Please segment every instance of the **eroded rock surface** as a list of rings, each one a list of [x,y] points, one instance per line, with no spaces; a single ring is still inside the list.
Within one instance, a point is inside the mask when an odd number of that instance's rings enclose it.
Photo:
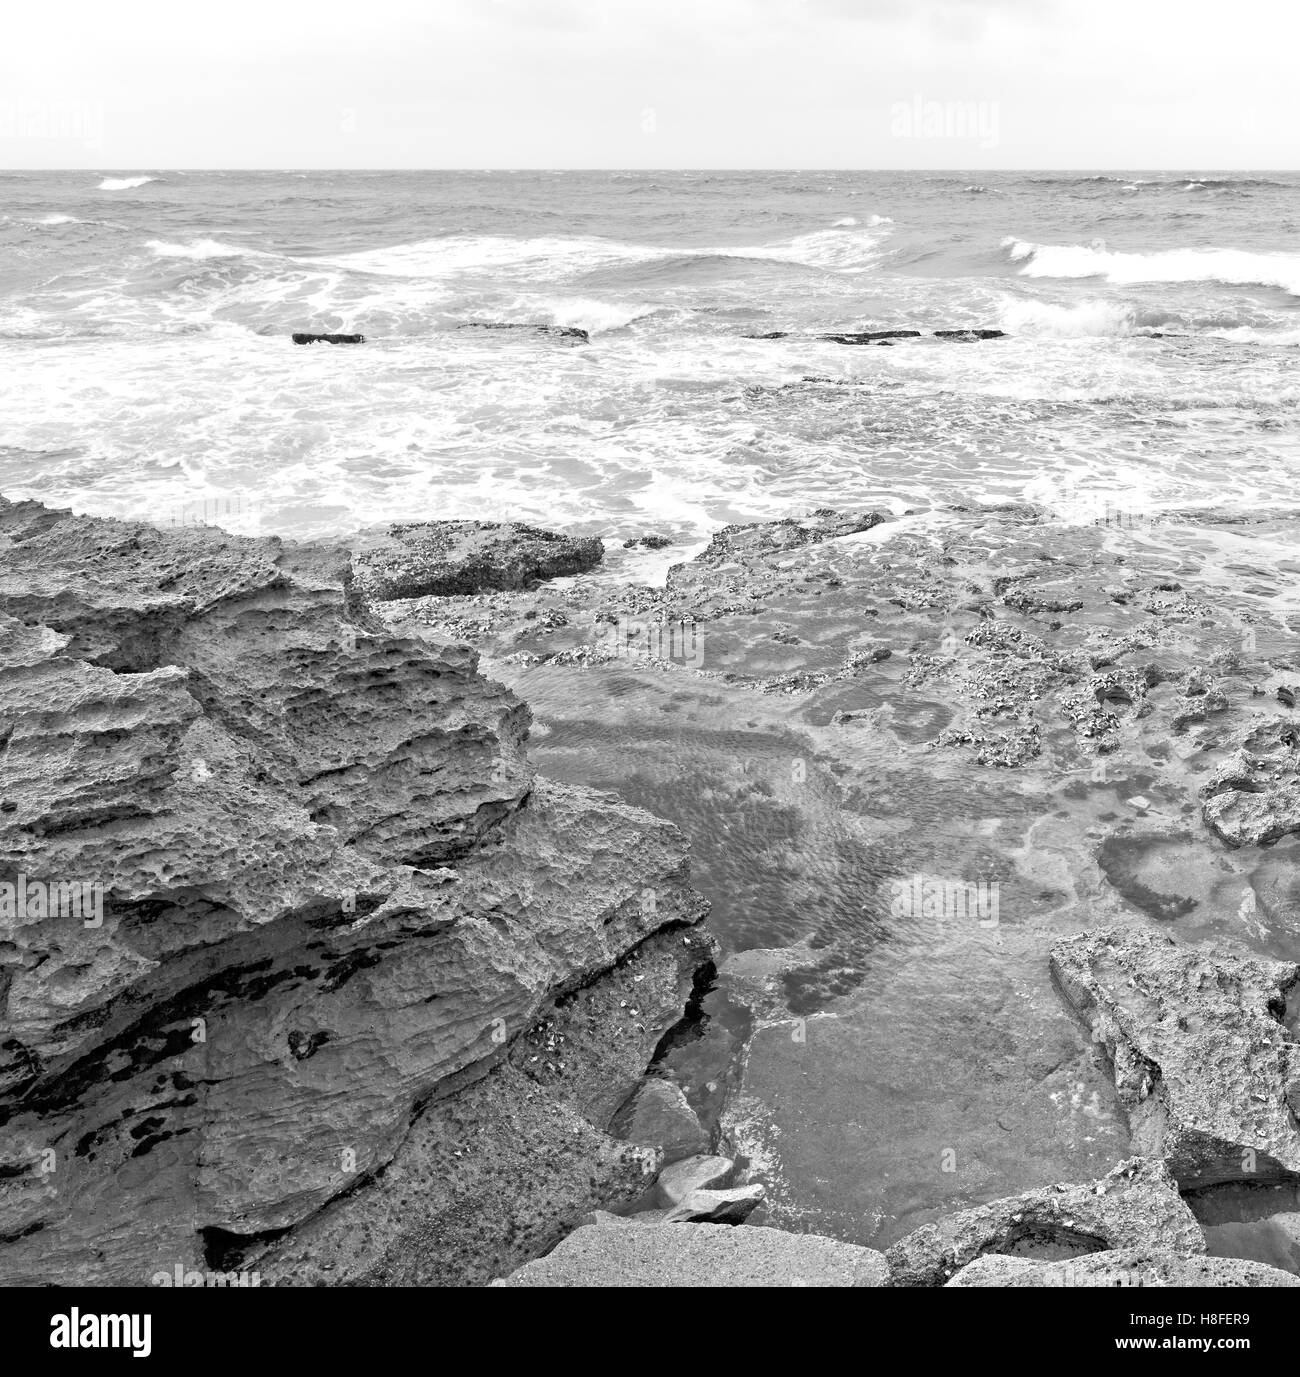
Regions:
[[[156,1271],[291,1250],[305,1223],[365,1221],[332,1257],[300,1253],[290,1280],[383,1276],[400,1222],[447,1239],[439,1281],[479,1278],[486,1261],[520,1262],[595,1203],[645,1189],[660,1161],[603,1133],[615,1109],[635,1088],[660,1036],[676,1021],[713,944],[692,932],[706,905],[688,884],[684,841],[674,827],[590,790],[536,782],[523,750],[529,710],[507,690],[481,677],[471,649],[401,633],[354,602],[346,552],[197,530],[165,531],[5,502],[0,508],[0,709],[6,777],[0,804],[0,878],[25,898],[0,907],[0,1275],[5,1281],[144,1284]],[[394,1185],[452,1169],[450,1123],[483,1142],[483,1160],[399,1222]],[[477,1190],[507,1242],[490,1246],[445,1222]],[[545,1180],[554,1161],[554,1184],[528,1200],[528,1173]],[[103,896],[71,912],[71,896]]]
[[[1182,1189],[1231,1181],[1269,1181],[1300,1172],[1300,1140],[1295,1111],[1300,1105],[1300,1050],[1283,1025],[1287,992],[1300,980],[1300,966],[1238,955],[1224,948],[1205,949],[1181,945],[1148,929],[1088,931],[1054,945],[1050,967],[1064,997],[1112,1060],[1117,1097],[1128,1118],[1134,1147],[1143,1155],[1163,1158]]]
[[[1300,1278],[1261,1263],[1229,1258],[1180,1256],[1146,1248],[1131,1248],[1103,1252],[1053,1263],[1037,1262],[1022,1258],[988,1255],[971,1263],[949,1281],[947,1286],[1076,1287],[1106,1286],[1159,1287],[1300,1287]]]
[[[938,1223],[920,1228],[886,1250],[893,1285],[939,1286],[977,1257],[990,1254],[1030,1257],[1038,1262],[1133,1246],[1155,1247],[1172,1254],[1203,1255],[1206,1245],[1199,1226],[1162,1163],[1132,1158],[1097,1182],[1080,1185],[1057,1185],[944,1217]]]
[[[604,546],[598,537],[575,538],[517,523],[477,521],[447,521],[407,524],[395,523],[380,531],[368,532],[354,540],[355,576],[364,593],[375,601],[523,589],[538,581],[585,572],[601,562]]]
[[[577,1229],[548,1255],[493,1283],[498,1286],[645,1286],[649,1287],[752,1286],[840,1287],[887,1285],[888,1269],[881,1253],[812,1234],[793,1234],[774,1229],[741,1225],[640,1223],[610,1221]]]

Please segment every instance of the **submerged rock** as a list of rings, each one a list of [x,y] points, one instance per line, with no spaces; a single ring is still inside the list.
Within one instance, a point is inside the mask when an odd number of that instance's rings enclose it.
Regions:
[[[316,333],[296,332],[292,335],[293,342],[298,345],[304,345],[319,342],[325,342],[331,344],[360,344],[365,342],[365,336],[360,334]]]
[[[612,1135],[629,1142],[662,1148],[666,1164],[692,1158],[707,1151],[708,1137],[680,1087],[668,1080],[654,1076],[640,1086],[618,1112],[611,1124]]]
[[[1134,1148],[1143,1156],[1163,1158],[1182,1190],[1229,1181],[1269,1181],[1300,1171],[1300,1139],[1294,1109],[1300,1102],[1300,1050],[1282,1025],[1287,991],[1300,979],[1300,966],[1240,956],[1225,949],[1181,946],[1148,930],[1084,932],[1054,945],[1049,964],[1062,996],[1110,1055],[1118,1099],[1128,1118]]]
[[[794,1234],[764,1227],[699,1224],[687,1226],[624,1221],[583,1227],[566,1237],[551,1253],[492,1283],[497,1286],[560,1286],[729,1287],[733,1286],[828,1287],[886,1286],[889,1276],[882,1253],[811,1234]]]
[[[560,339],[576,341],[584,344],[589,343],[589,332],[581,328],[541,324],[472,321],[459,324],[457,329],[473,329],[493,331],[524,331],[551,336]]]
[[[364,533],[353,542],[354,578],[367,599],[378,601],[523,589],[541,580],[587,572],[601,562],[605,548],[598,537],[571,537],[518,523],[472,521],[396,523],[377,531]]]
[[[1205,1240],[1193,1214],[1181,1198],[1163,1162],[1135,1158],[1121,1164],[1100,1181],[1081,1185],[1056,1185],[953,1214],[913,1232],[887,1250],[893,1285],[938,1286],[976,1258],[990,1253],[1044,1261],[1132,1246],[1145,1246],[1180,1255],[1204,1254]]]
[[[1300,1278],[1260,1263],[1221,1257],[1184,1257],[1142,1247],[1101,1252],[1052,1263],[1037,1262],[1022,1258],[991,1255],[973,1261],[946,1284],[953,1287],[993,1286],[1068,1287],[1118,1286],[1149,1287],[1277,1287],[1300,1286]]]
[[[917,338],[922,334],[919,330],[902,329],[895,330],[822,334],[816,338],[826,341],[849,345],[862,345],[902,338]]]

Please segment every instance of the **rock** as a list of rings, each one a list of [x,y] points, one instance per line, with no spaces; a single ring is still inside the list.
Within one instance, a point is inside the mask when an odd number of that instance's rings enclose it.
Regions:
[[[361,334],[347,334],[294,332],[292,336],[293,342],[298,345],[311,344],[317,342],[326,342],[332,344],[360,344],[365,342],[365,336]]]
[[[636,548],[643,548],[651,550],[657,550],[669,547],[672,543],[668,537],[656,534],[652,534],[636,538],[630,539],[623,542],[623,548],[627,549]]]
[[[724,1189],[734,1177],[737,1166],[729,1157],[698,1155],[667,1164],[661,1172],[656,1186],[656,1201],[660,1206],[671,1208],[680,1204],[689,1196],[697,1192]]]
[[[1005,332],[995,329],[947,329],[933,332],[936,337],[962,342],[969,342],[1004,337]]]
[[[761,1183],[724,1190],[695,1190],[663,1216],[663,1223],[690,1222],[740,1224],[763,1202],[767,1191]]]
[[[0,907],[0,1280],[141,1285],[161,1267],[267,1256],[263,1274],[320,1283],[380,1273],[422,1227],[441,1233],[446,1260],[424,1264],[444,1282],[485,1277],[547,1247],[588,1208],[645,1192],[661,1155],[612,1140],[603,1130],[682,1009],[713,942],[692,930],[707,907],[686,881],[685,843],[673,827],[588,790],[536,781],[524,755],[527,707],[479,674],[472,650],[396,633],[352,600],[345,550],[70,516],[29,503],[0,505],[0,715],[6,731],[6,810],[0,812],[0,864],[34,884],[72,879],[102,896],[102,915]],[[558,1057],[538,1048],[562,1035]]]
[[[584,344],[589,343],[589,332],[581,328],[539,324],[471,321],[458,324],[457,329],[471,329],[495,331],[507,331],[511,330],[526,331],[550,336],[560,339],[576,341]]]
[[[821,340],[849,345],[862,345],[902,338],[913,338],[921,336],[919,330],[896,330],[823,334],[816,337]]]
[[[886,1286],[889,1273],[882,1253],[811,1234],[794,1234],[764,1227],[699,1224],[686,1228],[662,1223],[637,1225],[625,1220],[621,1226],[591,1226],[578,1229],[547,1255],[492,1283],[497,1286],[800,1287]]]
[[[1252,729],[1228,760],[1201,786],[1202,812],[1206,826],[1230,847],[1264,846],[1300,830],[1300,756],[1296,751],[1290,723],[1282,720]]]
[[[484,591],[522,589],[537,581],[587,572],[603,560],[603,544],[598,537],[574,538],[517,523],[450,521],[391,525],[357,538],[353,545],[354,576],[361,591],[371,601],[476,593]]]
[[[707,1152],[708,1137],[680,1087],[673,1082],[655,1076],[643,1083],[615,1115],[609,1130],[618,1138],[641,1145],[662,1147],[666,1164]]]
[[[1164,1158],[1182,1190],[1236,1180],[1263,1182],[1300,1171],[1300,1134],[1287,1100],[1288,1088],[1300,1080],[1300,1053],[1281,1023],[1287,992],[1300,977],[1300,966],[1239,956],[1223,948],[1182,947],[1150,931],[1113,929],[1083,933],[1055,944],[1049,962],[1060,993],[1110,1055],[1118,1099],[1127,1116],[1134,1149],[1143,1156]]]
[[[1113,1286],[1154,1287],[1263,1287],[1300,1286],[1300,1278],[1260,1263],[1220,1257],[1185,1257],[1137,1247],[1103,1252],[1052,1263],[1031,1262],[1026,1259],[989,1255],[972,1262],[946,1284],[955,1287],[990,1286],[1070,1287]]]
[[[740,559],[754,559],[869,530],[887,519],[878,512],[855,515],[841,514],[829,509],[819,509],[805,517],[726,526],[714,533],[707,547],[694,558],[693,564],[707,568]],[[670,573],[670,581],[676,571],[688,569],[687,565],[676,565]]]
[[[1094,1184],[1052,1186],[954,1214],[914,1231],[887,1250],[892,1285],[937,1286],[980,1255],[1001,1254],[1037,1260],[1053,1260],[1131,1246],[1153,1247],[1172,1254],[1204,1254],[1206,1240],[1163,1163],[1134,1157]]]

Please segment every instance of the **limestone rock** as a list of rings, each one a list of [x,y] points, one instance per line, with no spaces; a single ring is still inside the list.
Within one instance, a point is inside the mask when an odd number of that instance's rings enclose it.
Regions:
[[[1260,1263],[1231,1258],[1179,1256],[1145,1248],[1132,1248],[1095,1253],[1052,1263],[1036,1262],[1021,1258],[987,1255],[969,1264],[946,1284],[953,1287],[998,1286],[1027,1287],[1089,1287],[1094,1286],[1171,1287],[1273,1287],[1300,1286],[1298,1277]]]
[[[1281,1025],[1286,993],[1300,977],[1298,965],[1239,956],[1225,949],[1181,946],[1145,929],[1084,932],[1054,945],[1049,963],[1060,992],[1112,1059],[1117,1096],[1127,1115],[1134,1148],[1143,1156],[1164,1158],[1182,1190],[1234,1180],[1263,1182],[1300,1171],[1300,1135],[1288,1098],[1289,1088],[1300,1081],[1300,1052]]]
[[[608,1139],[603,1128],[680,1012],[712,941],[691,931],[707,907],[688,884],[684,842],[673,827],[591,791],[535,782],[524,752],[528,708],[479,674],[473,651],[395,632],[356,603],[344,550],[71,516],[29,503],[0,503],[0,710],[8,768],[0,808],[0,880],[27,893],[23,911],[0,905],[0,1280],[140,1284],[158,1270],[256,1254],[274,1234],[288,1251],[300,1229],[340,1196],[359,1216],[401,1156],[455,1172],[441,1116],[478,1123],[488,1164],[474,1178],[513,1245],[497,1256],[513,1266],[602,1199],[643,1193],[661,1160]],[[351,1240],[357,1274],[378,1272],[402,1218],[374,1208],[365,1247]],[[537,1046],[558,1019],[571,1046],[596,1050],[548,1073]],[[476,1242],[451,1228],[445,1277],[474,1274]],[[473,1100],[474,1086],[494,1071],[527,1099]],[[432,1217],[473,1191],[470,1173],[427,1206]],[[521,1183],[559,1162],[552,1196]],[[567,1159],[548,1132],[573,1141]],[[37,885],[62,899],[37,904]],[[627,989],[646,992],[630,1013]]]
[[[720,1287],[743,1286],[818,1287],[885,1286],[889,1277],[884,1257],[880,1252],[815,1235],[752,1226],[640,1224],[625,1221],[618,1225],[587,1226],[569,1235],[551,1253],[492,1283],[497,1286],[575,1286]]]
[[[909,1234],[886,1251],[893,1285],[937,1286],[979,1256],[990,1254],[1012,1255],[1040,1260],[1073,1256],[1132,1246],[1156,1247],[1173,1254],[1204,1254],[1206,1240],[1162,1162],[1134,1158],[1121,1164],[1099,1182],[1077,1185],[1056,1185],[944,1217]]]
[[[366,597],[375,601],[476,593],[487,591],[522,589],[539,580],[587,572],[603,559],[603,544],[598,537],[574,538],[522,524],[470,520],[392,524],[380,530],[363,534],[353,542],[355,579]]]

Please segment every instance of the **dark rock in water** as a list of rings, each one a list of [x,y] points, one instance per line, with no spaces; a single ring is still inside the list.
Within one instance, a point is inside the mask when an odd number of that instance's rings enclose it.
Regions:
[[[523,589],[541,580],[586,572],[601,562],[605,548],[599,537],[571,537],[522,524],[472,521],[449,521],[391,525],[357,537],[353,544],[355,582],[370,601],[379,601]]]
[[[800,547],[871,529],[886,519],[881,513],[873,512],[858,515],[842,514],[830,509],[819,509],[803,518],[787,518],[763,522],[729,525],[714,533],[708,546],[692,562],[697,565],[708,566]]]
[[[0,911],[0,1281],[146,1285],[158,1270],[250,1267],[294,1285],[396,1276],[450,1283],[484,1280],[546,1250],[592,1206],[644,1193],[660,1166],[660,1153],[613,1140],[604,1129],[681,1013],[713,942],[693,930],[706,908],[686,879],[686,843],[672,826],[589,790],[537,781],[524,753],[528,707],[479,673],[473,650],[390,628],[355,598],[344,548],[98,519],[0,500],[0,716],[5,726],[8,811],[0,812],[0,879],[70,877],[93,890],[70,912]]]
[[[311,344],[317,342],[324,342],[332,344],[360,344],[365,342],[365,336],[361,334],[345,334],[296,332],[291,336],[294,343],[300,345]]]
[[[656,550],[669,547],[672,543],[670,539],[660,535],[653,534],[631,539],[623,542],[623,548],[630,549],[639,547],[652,550]]]
[[[788,337],[789,332],[781,331],[772,331],[772,332],[749,334],[742,336],[743,338],[757,340],[769,340],[782,339]]]
[[[817,335],[819,340],[849,345],[862,345],[894,339],[920,337],[921,331],[905,329],[882,331],[835,333]]]
[[[663,1148],[665,1165],[706,1153],[708,1146],[708,1137],[680,1087],[673,1082],[656,1077],[646,1081],[617,1112],[610,1125],[610,1132],[616,1137],[639,1145]]]
[[[1300,979],[1300,966],[1245,957],[1223,948],[1187,948],[1148,930],[1108,929],[1080,934],[1055,944],[1049,965],[1059,991],[1109,1055],[1118,1099],[1128,1118],[1133,1145],[1144,1157],[1163,1158],[1182,1190],[1234,1181],[1261,1182],[1290,1178],[1300,1171],[1300,1133],[1287,1096],[1300,1080],[1300,1047],[1290,1041],[1282,1021],[1287,993]]]
[[[560,339],[568,339],[589,344],[589,333],[584,329],[543,324],[471,321],[460,323],[457,329],[473,329],[505,331],[510,330],[530,331]]]
[[[934,331],[934,336],[961,342],[970,342],[995,338],[1004,337],[1005,331],[994,329],[954,329]]]

